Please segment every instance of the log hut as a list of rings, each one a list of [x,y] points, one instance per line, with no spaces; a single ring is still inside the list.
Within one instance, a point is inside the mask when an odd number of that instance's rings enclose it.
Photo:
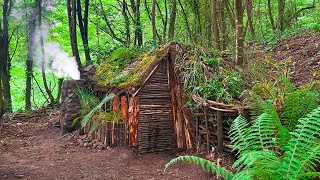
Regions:
[[[112,144],[118,144],[114,141],[124,140],[125,144],[135,148],[141,153],[171,150],[178,148],[188,149],[192,148],[192,130],[191,110],[185,105],[186,101],[183,95],[183,85],[180,80],[179,71],[177,67],[176,56],[184,50],[180,45],[171,43],[147,53],[143,53],[135,57],[122,67],[115,70],[106,62],[98,67],[97,73],[98,80],[94,87],[98,97],[102,98],[109,93],[114,93],[115,95],[111,104],[113,113],[121,113],[122,119],[122,125],[112,123],[106,127],[102,126],[96,133],[98,138],[107,145]],[[117,129],[122,130],[123,134],[117,137]]]

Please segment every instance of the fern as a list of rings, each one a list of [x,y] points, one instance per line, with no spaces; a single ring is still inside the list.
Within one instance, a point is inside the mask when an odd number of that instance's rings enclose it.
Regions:
[[[232,149],[238,151],[238,153],[242,153],[240,152],[247,146],[248,142],[247,138],[249,131],[248,127],[249,125],[248,121],[242,116],[240,115],[235,119],[230,128],[230,130],[229,135],[234,138],[231,139]]]
[[[84,127],[85,127],[94,113],[100,109],[101,109],[101,108],[105,103],[109,101],[114,97],[114,93],[112,93],[108,95],[95,107],[86,115],[84,117],[81,123],[81,126]]]
[[[320,161],[318,157],[320,154],[319,148],[319,144],[315,146],[314,145],[320,135],[320,106],[318,108],[309,113],[305,118],[299,119],[299,123],[297,126],[295,131],[291,133],[292,137],[288,144],[287,150],[285,153],[284,161],[281,170],[287,179],[296,179],[305,169],[307,166],[307,170],[312,170],[315,165],[312,160]]]
[[[203,170],[207,171],[208,172],[215,173],[219,174],[217,175],[226,179],[227,180],[232,180],[234,175],[229,171],[224,168],[217,165],[210,161],[199,157],[191,156],[180,156],[174,159],[173,159],[165,165],[165,172],[167,168],[173,164],[178,163],[176,162],[182,161],[195,164],[201,166]]]
[[[249,132],[247,137],[246,137],[248,142],[246,146],[246,149],[259,150],[267,150],[271,148],[276,146],[275,138],[275,134],[277,126],[276,127],[275,121],[273,116],[267,113],[262,114],[256,118]]]
[[[276,153],[274,151],[270,150],[265,150],[267,151],[252,151],[246,152],[241,154],[238,160],[233,164],[233,168],[238,168],[238,173],[236,174],[234,179],[249,179],[261,179],[278,179],[275,177],[279,177],[279,172],[277,171],[281,164],[280,160]],[[243,177],[247,176],[247,178]]]

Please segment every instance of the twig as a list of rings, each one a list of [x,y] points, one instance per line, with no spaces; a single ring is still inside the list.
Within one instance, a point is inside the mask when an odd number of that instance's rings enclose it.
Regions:
[[[46,98],[45,94],[41,88],[38,82],[32,73],[32,76],[36,83],[43,96],[44,98],[45,96],[46,102],[50,103],[49,102],[49,101],[47,97]]]

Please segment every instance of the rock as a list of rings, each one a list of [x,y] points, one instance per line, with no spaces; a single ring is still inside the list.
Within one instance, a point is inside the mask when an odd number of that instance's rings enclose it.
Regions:
[[[84,142],[83,146],[86,147],[88,147],[89,143],[88,142]]]
[[[104,150],[106,148],[104,146],[100,145],[98,145],[97,148],[99,150]]]
[[[84,142],[82,141],[80,141],[79,144],[80,147],[84,147]]]

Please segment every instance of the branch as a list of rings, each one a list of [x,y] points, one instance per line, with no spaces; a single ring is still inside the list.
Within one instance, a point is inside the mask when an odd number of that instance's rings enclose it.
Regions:
[[[105,13],[104,8],[102,2],[102,0],[99,0],[101,9],[102,9],[101,13],[102,13],[104,20],[107,25],[108,29],[109,29],[111,37],[116,40],[123,44],[125,44],[125,41],[118,37],[113,30],[109,21]]]

